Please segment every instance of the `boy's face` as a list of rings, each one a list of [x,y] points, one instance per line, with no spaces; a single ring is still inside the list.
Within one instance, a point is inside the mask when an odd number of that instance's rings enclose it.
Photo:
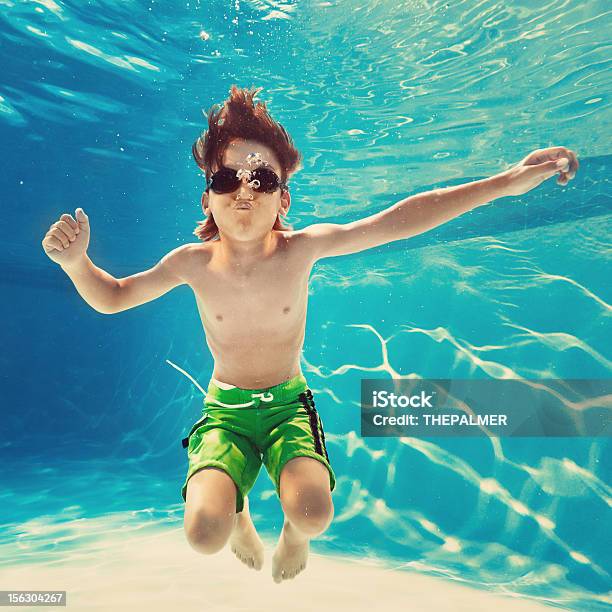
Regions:
[[[212,214],[222,239],[224,235],[236,240],[244,241],[262,238],[271,231],[278,214],[285,215],[290,208],[290,196],[288,192],[281,193],[280,187],[273,194],[257,191],[249,185],[249,179],[246,175],[234,192],[219,194],[210,189],[202,195],[202,209],[207,216]],[[223,165],[234,170],[253,170],[260,165],[266,166],[274,171],[280,179],[281,175],[280,165],[273,151],[264,145],[252,140],[237,140],[230,142],[223,159]],[[259,154],[255,158],[250,154]],[[214,173],[219,168],[213,168]]]

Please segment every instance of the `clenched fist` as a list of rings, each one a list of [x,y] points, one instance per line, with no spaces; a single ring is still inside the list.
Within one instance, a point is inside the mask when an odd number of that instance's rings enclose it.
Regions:
[[[81,207],[75,211],[76,220],[69,214],[62,214],[59,220],[51,225],[42,242],[43,249],[49,258],[62,266],[69,266],[79,261],[85,254],[89,245],[90,233],[89,219]]]
[[[527,156],[518,164],[504,173],[509,178],[506,195],[522,195],[536,187],[544,181],[558,173],[557,184],[564,186],[573,179],[579,167],[578,155],[573,151],[563,146],[554,146],[543,149],[535,150]]]

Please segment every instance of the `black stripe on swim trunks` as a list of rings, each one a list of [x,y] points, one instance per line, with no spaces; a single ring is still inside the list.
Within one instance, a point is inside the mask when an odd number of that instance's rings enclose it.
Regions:
[[[320,455],[324,457],[329,461],[325,444],[323,429],[322,426],[319,430],[319,425],[320,421],[316,409],[311,391],[308,388],[305,392],[299,395],[300,400],[307,412],[309,417],[309,425],[315,441],[315,451]],[[320,432],[323,435],[321,440]]]
[[[191,436],[198,428],[208,417],[207,413],[201,417],[192,427],[187,437],[182,439],[182,447],[184,448],[188,448],[189,444],[189,440]]]
[[[325,435],[323,425],[320,417],[317,413],[320,430],[321,435],[322,439],[322,444],[326,459],[329,461],[328,452],[327,454]],[[307,393],[310,400],[312,408],[316,411],[314,400],[311,392],[308,388]]]

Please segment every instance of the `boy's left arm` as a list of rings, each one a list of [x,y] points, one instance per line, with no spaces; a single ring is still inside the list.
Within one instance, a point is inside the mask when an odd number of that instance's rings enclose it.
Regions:
[[[500,197],[521,195],[531,190],[547,179],[559,173],[558,184],[564,185],[575,176],[579,163],[575,153],[564,147],[552,147],[534,151],[512,168],[489,178],[446,188],[432,190],[409,197],[374,215],[346,224],[316,224],[299,231],[309,242],[309,249],[316,259],[351,254],[394,241],[415,236],[443,224],[460,215]]]

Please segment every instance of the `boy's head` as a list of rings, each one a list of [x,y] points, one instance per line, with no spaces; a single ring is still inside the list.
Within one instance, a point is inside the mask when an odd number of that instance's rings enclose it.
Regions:
[[[253,99],[262,88],[251,90],[239,89],[233,84],[229,97],[217,112],[218,105],[213,105],[208,114],[208,129],[197,139],[192,148],[193,155],[199,167],[205,172],[207,187],[202,196],[202,207],[207,217],[205,221],[200,221],[194,234],[204,241],[215,239],[221,233],[237,240],[249,240],[263,236],[271,230],[291,229],[282,223],[281,219],[289,209],[291,201],[286,183],[290,175],[301,167],[301,155],[283,127],[271,118],[264,103],[258,102],[254,104]]]

